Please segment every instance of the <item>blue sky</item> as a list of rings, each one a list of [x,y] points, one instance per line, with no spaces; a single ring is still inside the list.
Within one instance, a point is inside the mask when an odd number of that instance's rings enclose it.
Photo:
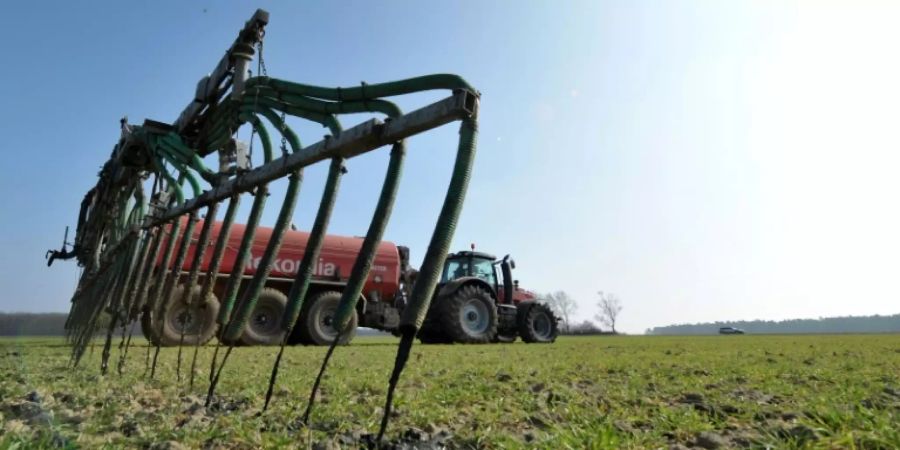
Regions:
[[[620,328],[633,333],[655,325],[723,319],[770,319],[898,312],[900,255],[898,117],[900,65],[894,60],[898,7],[890,3],[764,2],[332,2],[230,2],[95,3],[22,2],[4,7],[7,65],[0,74],[2,153],[0,236],[0,311],[65,311],[77,277],[74,262],[44,266],[43,251],[59,245],[64,225],[75,225],[79,204],[118,137],[118,118],[172,121],[188,101],[199,78],[210,71],[245,20],[259,6],[272,12],[264,51],[270,76],[329,86],[377,82],[437,72],[460,73],[483,93],[478,160],[454,246],[515,255],[522,285],[539,291],[566,290],[580,303],[578,318],[592,317],[598,289],[616,293],[624,303]],[[412,247],[414,261],[422,258],[449,177],[458,129],[453,126],[413,138],[395,213],[385,238]],[[379,151],[351,161],[330,231],[358,236],[364,234],[386,166],[387,153]],[[308,171],[295,218],[300,227],[310,226],[326,170],[319,166]],[[304,144],[321,139],[325,129],[297,126]],[[407,111],[439,97],[426,93],[399,102]],[[277,210],[273,199],[263,222],[273,223]]]

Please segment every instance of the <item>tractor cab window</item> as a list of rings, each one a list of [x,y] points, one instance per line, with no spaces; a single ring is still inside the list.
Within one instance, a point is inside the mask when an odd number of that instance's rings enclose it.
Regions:
[[[448,259],[445,266],[441,282],[446,282],[463,277],[468,276],[469,270],[468,259]]]
[[[487,259],[473,258],[473,268],[472,275],[480,278],[487,282],[491,286],[496,286],[496,277],[493,262],[492,260]]]
[[[496,286],[497,280],[495,269],[492,260],[483,258],[461,257],[446,260],[441,280],[444,283],[460,278],[468,276],[474,276],[480,278],[492,286]]]

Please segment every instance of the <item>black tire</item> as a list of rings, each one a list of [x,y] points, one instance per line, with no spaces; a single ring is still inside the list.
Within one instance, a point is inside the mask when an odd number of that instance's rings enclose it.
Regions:
[[[161,324],[154,324],[154,329],[159,330],[159,341],[161,346],[176,346],[183,342],[184,345],[203,345],[213,338],[218,328],[216,320],[219,309],[219,301],[213,293],[209,293],[206,299],[200,299],[202,286],[194,286],[189,300],[193,303],[189,306],[181,301],[185,286],[179,285],[173,289],[171,303],[166,307],[165,318]],[[184,328],[184,334],[182,342],[182,328]]]
[[[493,341],[493,342],[498,343],[514,343],[517,338],[517,334],[503,334],[498,332]]]
[[[481,287],[474,285],[466,285],[446,297],[439,300],[438,319],[444,332],[453,342],[464,343],[490,343],[496,334],[498,319],[494,300],[488,291]]]
[[[287,298],[285,294],[273,288],[264,288],[258,297],[257,302],[239,340],[241,344],[250,346],[263,345],[279,345],[283,338],[284,333],[281,327],[281,319],[285,311],[287,303]]]
[[[330,345],[338,333],[330,323],[340,302],[342,294],[336,291],[324,291],[312,297],[304,307],[301,317],[296,326],[303,341],[313,345]],[[350,343],[355,335],[358,322],[357,312],[354,310],[348,323],[348,330],[344,333],[339,342],[340,345],[346,345]]]
[[[288,338],[287,343],[289,345],[311,345],[311,342],[307,340],[307,339],[302,331],[303,327],[300,319],[294,325]],[[304,317],[305,311],[301,311],[300,318]]]
[[[551,343],[555,341],[559,333],[557,319],[550,308],[544,304],[532,303],[528,304],[520,305],[519,313],[517,318],[519,334],[524,342],[529,343]]]
[[[443,333],[439,328],[431,327],[424,327],[417,333],[417,337],[422,344],[449,344],[453,342],[453,340]]]

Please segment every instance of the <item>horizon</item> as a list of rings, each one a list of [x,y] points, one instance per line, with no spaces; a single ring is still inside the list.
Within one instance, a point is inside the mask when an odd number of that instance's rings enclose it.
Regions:
[[[889,57],[899,36],[900,4],[807,2],[697,3],[532,2],[525,9],[512,2],[449,4],[387,3],[356,16],[362,3],[226,5],[167,2],[150,6],[109,3],[102,10],[73,4],[18,4],[10,7],[10,17],[38,17],[9,24],[10,35],[26,37],[9,49],[16,67],[2,73],[0,118],[6,126],[5,177],[0,178],[5,214],[0,223],[0,280],[5,292],[0,311],[65,313],[78,276],[75,262],[59,261],[48,269],[42,256],[47,249],[58,249],[65,226],[74,226],[81,200],[117,140],[119,119],[173,121],[249,15],[258,7],[272,13],[264,48],[268,74],[314,84],[349,86],[432,73],[459,73],[482,92],[479,147],[469,193],[452,246],[453,252],[475,243],[479,250],[515,257],[521,287],[538,292],[567,291],[580,305],[571,323],[594,318],[598,290],[617,294],[624,307],[617,329],[634,335],[659,326],[713,322],[891,315],[899,314],[900,214],[892,194],[900,191],[900,138],[895,131],[900,120],[900,64]],[[423,257],[449,177],[457,132],[454,127],[412,138],[394,216],[384,238],[410,248],[416,268]],[[353,158],[329,230],[333,234],[364,234],[386,165],[384,154]],[[308,231],[324,182],[324,167],[309,168],[293,222]],[[304,144],[318,140],[326,131],[311,127],[297,127]],[[330,18],[343,13],[347,30],[332,37]],[[261,224],[271,226],[278,211],[268,207]],[[273,199],[282,196],[284,184],[273,187]],[[378,30],[374,24],[404,23]]]

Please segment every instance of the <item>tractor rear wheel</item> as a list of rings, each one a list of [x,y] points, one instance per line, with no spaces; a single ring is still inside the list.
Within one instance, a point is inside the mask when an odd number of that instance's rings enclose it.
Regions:
[[[517,320],[520,335],[525,343],[550,343],[554,342],[558,335],[557,319],[550,308],[543,304],[536,303],[529,305],[521,305]]]
[[[453,342],[466,343],[490,343],[496,334],[498,318],[493,298],[488,291],[478,286],[470,285],[461,288],[439,302],[439,319],[445,333]]]
[[[190,295],[190,306],[181,301],[185,287],[179,284],[172,292],[172,300],[166,309],[165,318],[161,324],[153,323],[153,329],[158,331],[158,338],[161,346],[175,346],[182,342],[182,332],[184,345],[201,345],[206,343],[214,336],[217,329],[216,319],[219,309],[219,303],[215,295],[211,293],[204,299],[199,298],[202,290],[201,286],[194,286]]]
[[[333,291],[325,291],[314,296],[304,307],[304,311],[298,324],[303,340],[315,345],[330,345],[337,335],[337,331],[332,323],[342,296],[341,292]],[[354,310],[347,325],[347,330],[340,339],[339,344],[344,345],[349,344],[355,335],[358,322],[357,312]]]
[[[277,345],[281,343],[284,333],[281,327],[281,319],[287,306],[287,296],[274,288],[264,288],[258,297],[257,302],[239,340],[241,344],[250,346],[263,345]]]

